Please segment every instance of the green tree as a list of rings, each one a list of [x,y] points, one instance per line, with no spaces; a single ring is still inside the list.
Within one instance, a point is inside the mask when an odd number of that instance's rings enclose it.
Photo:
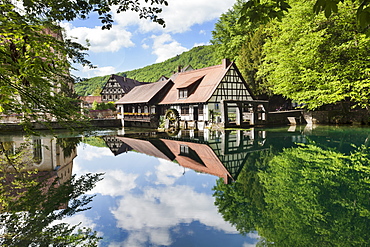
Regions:
[[[243,234],[256,230],[262,238],[260,245],[287,246],[367,246],[370,240],[370,235],[367,229],[370,223],[370,206],[368,200],[370,193],[369,177],[370,173],[370,148],[363,146],[356,148],[347,154],[313,144],[284,149],[279,153],[262,153],[261,157],[254,159],[257,165],[247,162],[241,174],[236,182],[229,185],[223,184],[220,179],[214,189],[215,203],[223,217],[238,229]]]
[[[305,104],[308,109],[315,109],[323,105],[337,102],[348,98],[365,108],[369,105],[369,68],[368,64],[370,39],[356,30],[356,21],[352,14],[355,6],[351,4],[342,4],[338,12],[328,19],[322,15],[317,16],[312,13],[310,4],[297,2],[282,20],[269,26],[269,33],[270,37],[264,46],[265,59],[262,68],[259,72],[261,77],[265,78],[268,86],[275,93]]]
[[[258,226],[265,224],[263,215],[266,205],[264,197],[264,189],[258,174],[267,168],[268,163],[273,157],[273,149],[265,151],[251,153],[236,181],[230,184],[225,184],[223,179],[219,179],[214,189],[215,204],[225,220],[231,223],[240,233],[245,234],[257,230]]]
[[[100,87],[96,87],[96,88],[92,93],[91,95],[94,96],[100,96],[100,94],[102,90],[102,88]]]
[[[229,11],[221,15],[221,16],[215,25],[215,29],[212,33],[212,38],[211,42],[216,46],[216,55],[219,59],[226,58],[236,61],[236,63],[243,76],[253,92],[256,96],[270,92],[262,83],[262,81],[257,74],[258,71],[263,59],[263,47],[266,37],[264,30],[265,25],[264,25],[259,22],[249,22],[243,23],[237,22],[240,16],[240,12],[245,1],[241,0],[238,0]]]
[[[74,176],[68,181],[62,183],[54,173],[50,174],[40,173],[36,170],[32,169],[34,163],[29,151],[32,147],[30,142],[25,143],[15,150],[9,149],[12,145],[2,142],[0,144],[0,221],[0,246],[97,246],[100,239],[94,231],[77,225],[71,225],[60,221],[65,218],[89,209],[88,205],[92,200],[94,196],[87,196],[83,194],[92,189],[98,181],[102,180],[102,174],[86,174],[78,178]],[[69,139],[58,140],[58,142],[63,145],[66,154],[70,153],[70,149],[74,149],[79,141],[75,138]]]
[[[103,29],[111,29],[113,20],[110,12],[113,6],[117,6],[117,13],[129,10],[138,12],[140,18],[148,18],[164,26],[164,21],[156,15],[162,10],[158,7],[141,7],[139,1],[118,0],[108,1],[71,1],[67,0],[57,1],[40,1],[36,0],[26,1],[19,0],[15,1],[5,0],[0,3],[0,60],[2,65],[0,69],[0,113],[5,114],[16,113],[27,129],[35,121],[56,120],[62,122],[83,117],[79,113],[79,105],[73,92],[72,87],[73,80],[68,73],[72,63],[80,63],[84,65],[92,65],[85,58],[86,48],[68,39],[63,39],[61,29],[56,23],[63,21],[70,21],[77,18],[86,19],[92,13],[97,13],[101,20]],[[166,0],[153,0],[149,5],[167,5]],[[22,8],[17,7],[19,4]]]
[[[93,104],[92,105],[92,110],[97,110],[98,106],[98,103],[94,100]]]
[[[263,61],[264,56],[263,51],[263,47],[266,41],[267,36],[264,30],[264,25],[262,25],[254,32],[252,32],[248,35],[246,35],[245,42],[242,47],[236,59],[238,67],[247,83],[255,95],[270,94],[270,89],[264,86],[262,78],[259,77],[257,73],[258,72]]]
[[[244,24],[238,23],[239,13],[242,7],[244,0],[237,0],[233,7],[225,13],[221,15],[219,19],[216,23],[214,29],[212,32],[212,38],[211,43],[216,46],[216,56],[220,59],[227,58],[235,61],[239,54],[239,52],[245,42],[246,37],[253,29],[255,25],[251,22]]]
[[[266,23],[273,19],[277,19],[280,20],[283,16],[287,14],[292,7],[291,1],[287,0],[266,0],[262,1],[258,0],[251,0],[243,2],[240,14],[239,23],[254,22],[259,22]],[[312,13],[318,14],[323,12],[327,18],[336,13],[343,7],[342,3],[350,4],[355,2],[356,7],[352,13],[353,18],[354,17],[361,28],[368,28],[370,23],[370,1],[360,1],[352,0],[348,1],[340,0],[342,1],[336,0],[335,1],[329,0],[317,0],[310,2],[310,8]]]
[[[270,227],[262,227],[258,229],[260,234],[280,246],[366,246],[370,240],[370,235],[366,229],[370,223],[370,206],[368,202],[370,187],[368,182],[370,159],[369,147],[360,147],[347,155],[334,150],[330,150],[313,145],[309,145],[284,150],[281,154],[276,156],[272,159],[266,172],[261,173],[260,177],[266,191],[264,201],[268,204],[265,217],[270,219]]]

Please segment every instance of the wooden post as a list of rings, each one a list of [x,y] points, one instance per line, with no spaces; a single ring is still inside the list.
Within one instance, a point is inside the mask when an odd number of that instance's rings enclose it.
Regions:
[[[223,100],[221,100],[221,106],[220,104],[221,114],[221,122],[223,123],[224,127],[228,126],[229,122],[228,117],[228,111],[227,102],[226,102]]]

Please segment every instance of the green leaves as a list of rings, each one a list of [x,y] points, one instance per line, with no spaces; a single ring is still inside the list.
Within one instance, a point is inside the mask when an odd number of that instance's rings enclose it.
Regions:
[[[243,3],[242,7],[240,11],[240,18],[238,19],[238,23],[243,24],[249,22],[263,24],[269,23],[268,22],[273,19],[277,19],[279,20],[284,16],[284,12],[288,12],[291,7],[287,1],[283,0],[269,0],[265,1],[255,0],[251,0]]]
[[[240,13],[239,23],[245,23],[249,21],[255,23],[266,23],[271,20],[276,19],[280,20],[284,16],[285,16],[291,7],[287,1],[281,0],[272,0],[266,1],[254,0],[244,2],[242,9]],[[330,0],[316,0],[312,7],[312,9],[315,14],[319,14],[320,12],[324,12],[326,18],[331,17],[334,13],[338,13],[338,9],[341,7],[340,3],[345,3],[350,4],[358,1]],[[360,5],[356,8],[356,18],[358,23],[361,28],[365,28],[369,26],[370,22],[370,1],[366,0],[364,1],[359,1]]]
[[[337,13],[338,11],[338,3],[341,1],[323,0],[317,0],[313,8],[314,13],[318,14],[322,11],[324,11],[326,18],[328,18],[330,17],[332,13]],[[341,2],[343,2],[342,0]]]
[[[369,37],[357,31],[356,21],[353,15],[353,5],[346,5],[339,3],[341,7],[336,14],[327,19],[322,15],[315,16],[311,11],[309,4],[303,4],[297,3],[283,20],[268,27],[273,37],[267,41],[264,47],[265,58],[258,75],[266,79],[266,84],[270,86],[275,94],[280,94],[297,102],[305,104],[306,109],[315,109],[327,104],[333,104],[348,99],[362,107],[367,107],[369,100],[367,92],[368,76],[369,42]]]
[[[236,182],[225,185],[221,179],[214,188],[215,204],[225,220],[229,221],[239,232],[246,234],[252,231],[257,231],[263,242],[277,246],[327,246],[329,242],[331,246],[365,246],[370,240],[370,236],[367,227],[370,222],[370,206],[368,202],[370,190],[369,178],[370,174],[370,148],[365,146],[355,147],[351,153],[342,153],[313,143],[306,145],[302,144],[297,147],[287,148],[279,152],[267,152],[253,153],[247,161]]]

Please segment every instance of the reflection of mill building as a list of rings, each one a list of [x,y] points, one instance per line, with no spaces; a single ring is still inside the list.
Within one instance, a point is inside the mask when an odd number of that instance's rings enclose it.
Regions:
[[[225,131],[224,133],[218,132],[212,132],[207,130],[199,132],[189,131],[182,131],[175,137],[171,137],[166,134],[159,134],[154,136],[142,135],[130,135],[110,137],[103,137],[107,144],[115,155],[132,150],[152,156],[163,159],[176,162],[181,166],[192,169],[196,171],[213,175],[224,178],[224,181],[228,183],[231,181],[236,180],[250,153],[264,149],[264,136],[263,131],[247,130],[249,131]],[[118,146],[117,140],[121,141]],[[117,147],[112,150],[112,146]]]

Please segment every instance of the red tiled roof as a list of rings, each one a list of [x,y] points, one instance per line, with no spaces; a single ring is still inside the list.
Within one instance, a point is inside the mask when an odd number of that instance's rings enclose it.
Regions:
[[[190,86],[205,76],[202,75],[200,76],[196,76],[191,78],[185,82],[181,84],[178,86],[177,87],[178,89],[182,88],[186,88]]]
[[[164,98],[159,104],[167,104],[190,103],[198,103],[207,102],[212,95],[230,67],[230,65],[226,68],[222,65],[218,65],[196,70],[193,70],[176,74],[171,77],[174,82],[174,86],[170,90]],[[203,77],[195,91],[186,98],[184,99],[178,99],[178,88],[184,88],[184,86],[189,86],[197,77],[199,81],[199,79]]]
[[[225,167],[214,152],[208,145],[196,143],[180,141],[175,140],[161,139],[176,157],[176,161],[182,166],[201,172],[207,173],[213,175],[224,178],[225,181],[227,181],[227,177],[231,177],[230,173],[229,173]],[[200,164],[200,163],[186,156],[180,155],[180,145],[185,145],[195,151],[204,164]]]
[[[170,79],[165,81],[161,81],[134,87],[130,92],[125,95],[119,100],[114,104],[122,104],[141,103],[148,103],[152,98],[156,96],[158,92],[168,84],[173,83]]]
[[[171,160],[169,158],[156,147],[151,143],[149,141],[131,138],[123,137],[115,137],[119,140],[130,146],[132,149],[138,152],[142,153],[159,158],[167,160]]]
[[[101,103],[102,101],[101,96],[80,96],[80,99],[85,102],[89,103],[93,103],[95,100],[97,103]]]

